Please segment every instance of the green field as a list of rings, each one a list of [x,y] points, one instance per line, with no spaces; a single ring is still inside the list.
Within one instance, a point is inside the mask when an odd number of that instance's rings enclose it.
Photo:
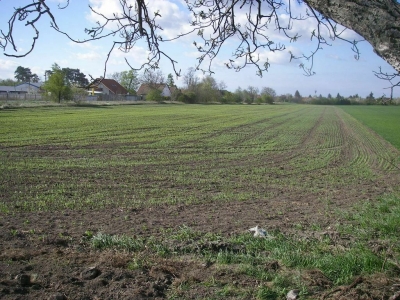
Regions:
[[[342,109],[356,118],[364,124],[372,129],[380,135],[385,139],[391,143],[398,149],[400,149],[400,106],[343,106]]]
[[[29,264],[46,270],[47,265],[60,265],[59,273],[76,272],[78,261],[110,269],[109,259],[100,258],[111,251],[124,262],[112,266],[112,272],[139,272],[150,281],[157,277],[155,267],[174,276],[163,287],[160,297],[174,299],[198,298],[210,299],[282,299],[290,289],[299,288],[303,299],[334,299],[339,295],[336,287],[348,285],[361,276],[365,286],[357,287],[372,297],[385,298],[391,293],[390,286],[379,286],[378,281],[397,282],[399,271],[400,174],[399,137],[399,108],[383,107],[347,107],[296,105],[123,105],[90,107],[43,107],[0,110],[0,238],[6,242],[0,248],[0,263],[8,266],[10,275],[25,267],[28,256]],[[75,285],[64,280],[62,286],[71,299],[82,297],[87,284]],[[269,239],[255,239],[246,230],[258,224],[268,230]],[[22,244],[28,249],[45,249],[28,255],[18,255]],[[28,292],[40,298],[46,295],[35,293],[51,291],[52,285]],[[204,265],[208,268],[196,275],[192,270]],[[66,258],[60,258],[57,251],[64,251]],[[107,279],[110,286],[120,281]],[[50,278],[59,271],[53,269]]]
[[[1,128],[0,143],[2,150],[0,158],[3,162],[1,167],[2,176],[7,179],[2,185],[5,196],[0,203],[0,209],[5,212],[16,210],[38,210],[77,209],[116,206],[139,206],[163,203],[201,203],[205,201],[229,201],[270,198],[282,192],[291,193],[323,194],[327,186],[338,190],[362,180],[376,179],[386,172],[390,172],[398,156],[361,125],[336,108],[296,106],[135,106],[128,107],[74,108],[51,108],[1,111],[0,124]]]

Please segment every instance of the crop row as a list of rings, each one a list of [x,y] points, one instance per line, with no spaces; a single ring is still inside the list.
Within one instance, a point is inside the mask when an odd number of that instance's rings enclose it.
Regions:
[[[0,159],[0,210],[4,212],[46,210],[99,208],[121,206],[139,206],[184,203],[199,203],[217,201],[243,201],[254,198],[271,199],[281,194],[318,197],[326,192],[347,189],[355,191],[366,180],[377,180],[389,172],[396,172],[392,162],[397,157],[391,146],[370,130],[338,108],[331,107],[282,105],[282,106],[148,106],[97,108],[60,108],[32,109],[1,112]]]

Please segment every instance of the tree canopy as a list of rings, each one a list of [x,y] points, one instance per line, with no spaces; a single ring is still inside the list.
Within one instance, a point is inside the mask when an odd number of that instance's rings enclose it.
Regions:
[[[28,55],[34,48],[39,35],[38,23],[41,18],[49,17],[52,28],[78,43],[114,36],[115,40],[110,47],[110,53],[115,47],[127,53],[140,41],[145,41],[149,55],[146,63],[135,68],[158,69],[161,58],[169,60],[178,76],[182,72],[177,69],[175,53],[168,53],[164,44],[192,33],[198,38],[193,42],[198,51],[198,63],[195,68],[211,74],[213,62],[220,53],[222,47],[229,41],[234,45],[231,58],[225,62],[226,67],[238,71],[249,65],[255,67],[259,76],[269,69],[270,62],[259,55],[260,49],[276,52],[286,50],[288,44],[296,42],[300,37],[296,28],[301,21],[314,20],[315,28],[310,34],[313,49],[309,54],[298,54],[290,53],[290,59],[301,59],[306,62],[300,64],[306,75],[313,75],[314,58],[316,53],[335,39],[346,41],[353,50],[357,59],[360,55],[357,44],[364,39],[371,44],[375,52],[392,66],[398,73],[390,74],[379,71],[375,73],[378,77],[389,81],[394,86],[400,84],[396,82],[400,71],[400,4],[394,0],[337,0],[333,1],[321,0],[271,0],[267,1],[233,0],[185,0],[186,5],[192,16],[189,29],[171,38],[163,34],[162,19],[163,11],[152,11],[149,3],[142,0],[119,0],[119,10],[110,17],[90,9],[101,19],[94,27],[84,29],[88,37],[84,40],[78,40],[59,28],[51,5],[43,0],[33,0],[30,4],[16,8],[13,15],[9,17],[9,30],[0,33],[0,46],[7,56],[20,57]],[[23,22],[35,32],[31,47],[25,53],[17,54],[17,36],[14,27],[17,22]],[[347,39],[344,33],[345,28],[352,29],[362,37],[358,40]],[[298,11],[298,3],[304,4],[306,10]],[[69,4],[68,0],[64,6],[58,6],[59,9],[66,9]],[[271,32],[278,33],[279,37],[274,36]]]
[[[140,82],[137,72],[138,71],[132,70],[128,70],[130,71],[115,72],[112,74],[107,76],[110,78],[115,80],[119,83],[125,88],[126,88],[129,93],[129,94],[134,95],[136,94],[136,90],[138,89]]]
[[[38,82],[39,80],[38,74],[32,73],[31,69],[26,67],[18,66],[14,73],[15,74],[14,78],[19,82]]]
[[[10,79],[0,79],[0,86],[14,86],[18,84],[18,81],[16,81],[12,79],[8,78]]]
[[[89,83],[88,79],[87,79],[85,74],[81,73],[79,69],[63,68],[61,69],[57,64],[53,64],[52,69],[53,70],[47,70],[45,71],[46,77],[51,75],[56,71],[60,71],[64,73],[64,78],[68,83],[68,84],[80,87],[84,87],[88,85]]]
[[[59,102],[64,99],[66,100],[71,98],[71,87],[69,82],[67,78],[66,79],[66,74],[57,64],[53,64],[50,77],[48,79],[44,84],[43,87],[49,93],[50,97]]]

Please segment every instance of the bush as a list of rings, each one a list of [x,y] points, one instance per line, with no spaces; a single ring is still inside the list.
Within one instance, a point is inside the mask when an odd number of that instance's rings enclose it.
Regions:
[[[149,91],[149,92],[146,96],[146,100],[149,101],[154,101],[161,102],[163,100],[162,93],[160,90],[156,89],[153,89]]]
[[[179,95],[177,100],[184,103],[188,103],[192,104],[197,102],[196,99],[196,94],[193,92],[184,92]]]

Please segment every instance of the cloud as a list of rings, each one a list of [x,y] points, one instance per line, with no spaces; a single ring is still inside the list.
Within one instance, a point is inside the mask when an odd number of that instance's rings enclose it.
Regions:
[[[192,17],[189,11],[183,8],[181,1],[169,0],[152,0],[148,6],[148,12],[150,17],[155,16],[156,11],[160,16],[156,18],[156,22],[162,29],[157,30],[156,34],[162,36],[164,40],[167,40],[175,38],[179,35],[189,32],[191,29],[189,22]],[[116,15],[120,17],[124,14],[120,2],[117,0],[89,0],[90,4],[95,12],[91,11],[87,16],[88,20],[94,23],[99,22],[103,24],[105,20],[102,16],[109,18],[115,18]],[[108,30],[117,30],[119,24],[116,22],[110,22],[104,26]],[[135,14],[135,1],[131,0],[128,0],[126,7],[132,6],[132,10],[131,14]],[[129,23],[125,20],[121,20],[122,26]]]
[[[86,49],[97,50],[101,48],[100,46],[94,45],[94,43],[90,42],[81,43],[77,43],[73,41],[69,41],[68,44],[69,46],[74,47]]]
[[[271,65],[275,64],[284,65],[294,64],[294,65],[298,66],[299,62],[298,60],[290,60],[291,57],[290,52],[296,57],[300,57],[301,56],[301,52],[299,49],[292,46],[288,46],[285,50],[281,51],[273,51],[275,52],[265,50],[261,51],[259,57],[260,57],[260,61],[268,61]]]
[[[329,59],[340,61],[344,59],[343,58],[336,54],[329,54],[325,56]]]
[[[6,60],[0,59],[0,77],[1,79],[14,78],[14,72],[18,66],[18,64],[14,61],[10,60]]]
[[[89,0],[89,4],[97,14],[92,11],[86,16],[88,20],[94,22],[92,23],[100,22],[100,23],[104,22],[104,18],[99,15],[104,15],[105,17],[112,18],[114,17],[113,14],[121,14],[122,10],[118,0]],[[116,24],[110,23],[111,24],[107,25],[107,29],[115,29],[117,28]],[[133,1],[129,1],[127,2],[131,2]]]
[[[90,52],[82,53],[73,53],[72,56],[77,59],[82,60],[96,60],[101,59],[105,56],[104,55],[98,52],[92,51],[88,51]]]
[[[15,61],[9,60],[4,60],[0,59],[0,69],[5,70],[14,70],[17,66],[18,65]]]
[[[188,10],[184,10],[172,1],[162,0],[154,0],[149,8],[150,10],[150,16],[157,12],[162,16],[156,20],[163,29],[161,33],[163,37],[170,39],[175,37],[180,34],[189,32],[192,28],[190,26],[189,22],[192,17]]]
[[[125,58],[132,66],[133,67],[137,67],[141,65],[147,61],[149,53],[146,49],[139,46],[137,46],[130,49],[130,51],[126,53],[118,49],[114,49],[111,54],[110,56],[109,65],[126,65],[126,63]]]

